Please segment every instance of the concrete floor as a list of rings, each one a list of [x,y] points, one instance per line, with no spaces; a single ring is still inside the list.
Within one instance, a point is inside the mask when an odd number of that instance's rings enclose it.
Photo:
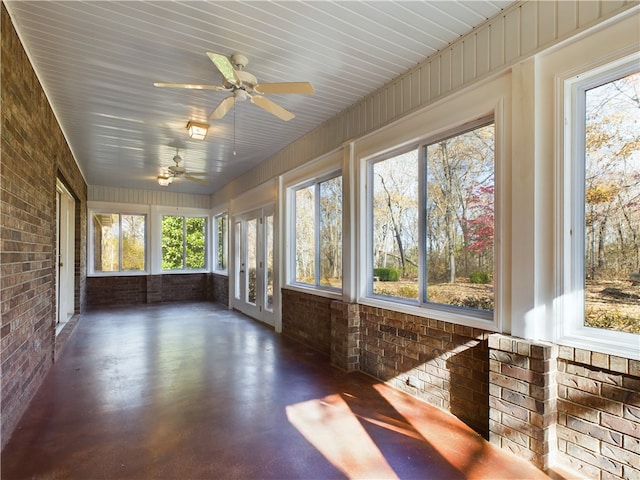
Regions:
[[[528,463],[491,445],[451,415],[431,407],[359,373],[347,374],[329,365],[326,358],[252,320],[211,303],[190,303],[101,310],[84,315],[2,453],[0,478],[83,479],[314,479],[367,478],[448,479],[469,478],[502,479],[548,478]]]

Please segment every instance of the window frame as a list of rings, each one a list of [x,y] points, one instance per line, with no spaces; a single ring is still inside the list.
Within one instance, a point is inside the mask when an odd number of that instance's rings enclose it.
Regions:
[[[393,304],[395,310],[399,306],[406,306],[408,312],[416,313],[410,309],[419,309],[425,313],[432,312],[438,319],[455,320],[466,324],[470,320],[481,323],[482,328],[490,328],[491,324],[496,325],[499,295],[498,278],[499,256],[495,240],[493,245],[494,254],[493,275],[494,297],[494,310],[490,312],[476,309],[426,301],[427,291],[426,269],[427,261],[427,223],[426,218],[427,184],[427,167],[426,148],[433,144],[486,126],[494,125],[494,232],[499,232],[499,209],[498,202],[500,193],[498,188],[499,182],[499,169],[498,124],[496,111],[470,121],[460,122],[439,132],[422,138],[419,142],[388,150],[384,154],[366,158],[366,228],[367,250],[365,294],[368,299]],[[418,162],[418,227],[419,231],[418,246],[418,300],[389,296],[373,293],[373,228],[374,222],[373,213],[373,167],[378,163],[406,153],[417,150]]]
[[[212,258],[212,272],[223,275],[228,275],[229,265],[229,245],[230,231],[229,212],[226,210],[213,216],[212,226],[213,234],[212,241],[213,239]],[[226,220],[226,230],[222,238],[223,245],[222,246],[225,266],[221,268],[218,256],[219,242],[219,219],[223,218]]]
[[[151,218],[150,212],[147,206],[127,204],[96,202],[87,202],[89,233],[88,248],[87,275],[91,277],[116,276],[136,276],[149,275],[151,268],[151,250],[150,246]],[[145,270],[122,270],[106,272],[104,271],[95,271],[95,263],[94,259],[95,251],[94,247],[95,237],[95,229],[93,219],[94,214],[115,214],[119,215],[121,220],[123,215],[136,215],[145,217],[144,263],[145,265]],[[122,232],[120,228],[119,235],[119,257],[122,258]]]
[[[289,261],[290,269],[288,273],[288,285],[302,288],[341,294],[344,287],[333,287],[320,284],[320,248],[321,244],[320,237],[320,184],[340,177],[342,182],[344,182],[344,177],[340,169],[334,169],[326,173],[288,187],[288,203],[291,207],[289,239],[292,246],[289,253]],[[314,186],[314,189],[314,275],[314,284],[299,281],[296,279],[297,273],[296,261],[297,257],[297,242],[296,229],[297,209],[296,192]],[[344,184],[342,184],[342,193],[344,196]],[[343,212],[341,212],[341,222],[343,217]]]
[[[177,211],[162,210],[158,212],[158,242],[159,246],[158,253],[158,267],[159,273],[165,275],[169,274],[202,273],[206,273],[210,271],[209,267],[211,255],[211,248],[209,236],[210,234],[209,222],[211,221],[211,215],[207,212]],[[162,268],[162,221],[165,216],[181,217],[186,220],[187,218],[203,218],[205,221],[204,230],[204,252],[205,258],[203,267],[192,269],[186,268],[170,270],[166,270]],[[183,224],[183,240],[185,244],[183,244],[183,265],[186,265],[186,221]]]
[[[640,335],[631,333],[585,326],[585,234],[578,235],[573,232],[584,232],[585,212],[585,124],[583,120],[586,114],[585,92],[590,89],[613,81],[626,75],[640,71],[639,63],[640,55],[636,53],[597,67],[590,66],[561,80],[560,86],[564,100],[559,120],[564,128],[560,133],[561,152],[556,163],[556,190],[558,197],[558,213],[559,221],[555,257],[556,270],[558,274],[554,318],[556,342],[560,344],[640,360]]]

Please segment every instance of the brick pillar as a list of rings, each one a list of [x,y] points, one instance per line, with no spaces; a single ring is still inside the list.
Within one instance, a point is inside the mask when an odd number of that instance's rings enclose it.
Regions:
[[[360,325],[359,308],[358,304],[352,303],[347,303],[333,300],[330,305],[331,319],[331,349],[330,354],[331,362],[336,366],[349,372],[359,370],[360,364]]]
[[[489,338],[489,410],[490,442],[528,460],[543,471],[550,467],[550,460],[556,448],[557,399],[556,376],[558,348],[550,343],[530,341],[500,334],[491,334]]]
[[[162,275],[148,275],[147,278],[147,304],[162,303]]]

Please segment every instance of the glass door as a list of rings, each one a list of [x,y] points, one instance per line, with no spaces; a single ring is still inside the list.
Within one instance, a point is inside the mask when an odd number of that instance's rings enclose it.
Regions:
[[[259,209],[234,217],[234,295],[234,303],[233,307],[249,316],[273,326],[275,322],[273,305],[274,297],[274,222],[273,207]]]

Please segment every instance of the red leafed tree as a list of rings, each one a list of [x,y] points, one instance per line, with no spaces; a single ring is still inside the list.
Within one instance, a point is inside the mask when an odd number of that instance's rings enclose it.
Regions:
[[[477,186],[471,189],[471,191],[468,203],[470,212],[469,219],[466,220],[466,239],[467,251],[472,254],[477,258],[479,268],[483,267],[485,262],[493,259],[494,229],[494,185],[488,186]]]

